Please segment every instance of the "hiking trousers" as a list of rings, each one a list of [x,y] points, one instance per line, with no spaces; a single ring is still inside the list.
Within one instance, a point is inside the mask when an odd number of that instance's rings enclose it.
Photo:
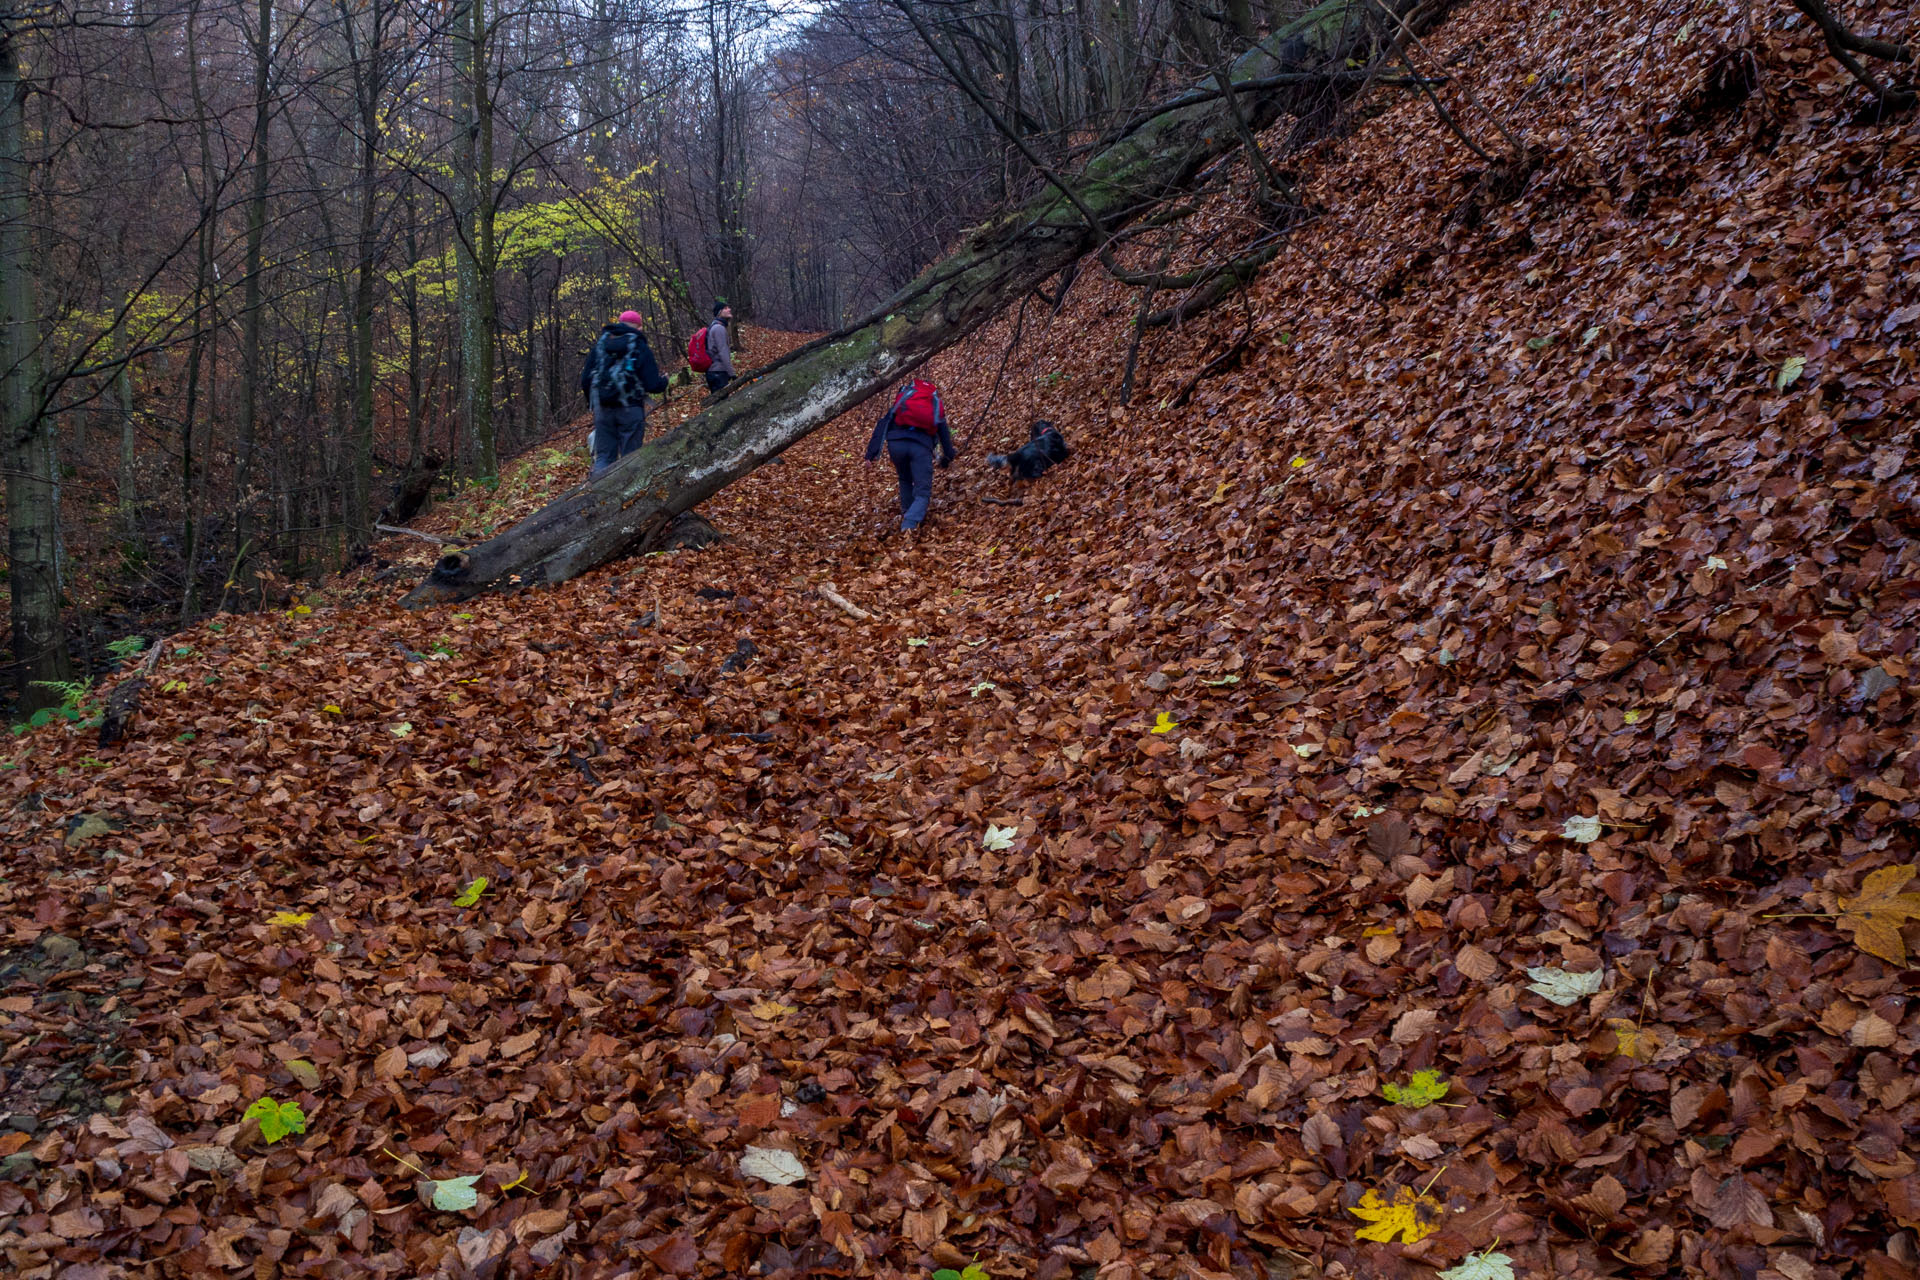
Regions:
[[[609,406],[600,404],[596,396],[593,415],[594,456],[591,475],[597,476],[619,459],[639,448],[644,439],[645,423],[645,405]]]
[[[898,479],[902,531],[910,531],[919,527],[927,516],[932,494],[934,451],[932,440],[917,432],[915,437],[889,435],[886,444],[888,454],[895,467]]]
[[[708,371],[704,376],[709,393],[716,393],[722,390],[734,379],[734,374],[722,371]]]

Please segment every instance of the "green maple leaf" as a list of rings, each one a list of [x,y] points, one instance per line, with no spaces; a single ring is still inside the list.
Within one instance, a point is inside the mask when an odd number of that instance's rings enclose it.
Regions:
[[[289,1135],[306,1132],[306,1117],[298,1103],[280,1103],[268,1097],[262,1097],[250,1105],[244,1114],[244,1118],[257,1121],[263,1138],[270,1144],[276,1143]]]
[[[964,1270],[957,1271],[947,1267],[933,1272],[931,1280],[991,1280],[990,1273],[978,1264],[969,1264]]]
[[[1389,1082],[1383,1086],[1383,1093],[1391,1103],[1416,1108],[1426,1106],[1446,1096],[1450,1087],[1440,1071],[1433,1069],[1423,1069],[1414,1073],[1406,1086]]]
[[[453,899],[454,905],[462,907],[470,907],[476,905],[486,890],[489,883],[489,877],[481,876],[471,882]]]
[[[478,1197],[476,1187],[480,1175],[470,1175],[438,1180],[426,1180],[431,1187],[430,1204],[437,1210],[455,1212],[473,1209],[477,1206]]]
[[[1469,1257],[1458,1266],[1438,1273],[1441,1280],[1514,1280],[1513,1262],[1507,1254],[1489,1251]]]

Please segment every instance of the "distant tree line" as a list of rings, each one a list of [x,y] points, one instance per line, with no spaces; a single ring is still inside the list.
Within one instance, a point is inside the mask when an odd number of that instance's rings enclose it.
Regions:
[[[776,328],[829,330],[884,298],[983,216],[1030,193],[1153,95],[1221,64],[1262,29],[1305,8],[1170,0],[831,0],[801,14],[757,0],[89,0],[6,2],[0,5],[0,461],[7,488],[8,663],[24,709],[47,703],[131,616],[193,619],[217,608],[253,607],[365,553],[393,485],[494,483],[502,460],[573,413],[576,361],[600,322],[625,307],[641,311],[666,356],[722,296],[743,316]]]

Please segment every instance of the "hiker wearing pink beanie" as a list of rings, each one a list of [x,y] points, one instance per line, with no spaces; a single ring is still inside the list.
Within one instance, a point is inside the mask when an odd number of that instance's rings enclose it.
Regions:
[[[605,325],[585,359],[579,384],[593,411],[593,461],[591,474],[597,476],[627,454],[639,448],[644,440],[646,394],[664,392],[668,386],[641,328],[642,316],[628,309],[615,322]]]

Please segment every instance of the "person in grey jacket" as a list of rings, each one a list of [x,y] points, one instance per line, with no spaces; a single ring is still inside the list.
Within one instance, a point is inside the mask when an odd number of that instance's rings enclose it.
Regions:
[[[732,308],[723,301],[715,305],[715,319],[710,323],[707,338],[707,351],[712,362],[705,375],[709,392],[719,392],[735,377],[735,371],[731,357],[729,322],[733,316]]]

